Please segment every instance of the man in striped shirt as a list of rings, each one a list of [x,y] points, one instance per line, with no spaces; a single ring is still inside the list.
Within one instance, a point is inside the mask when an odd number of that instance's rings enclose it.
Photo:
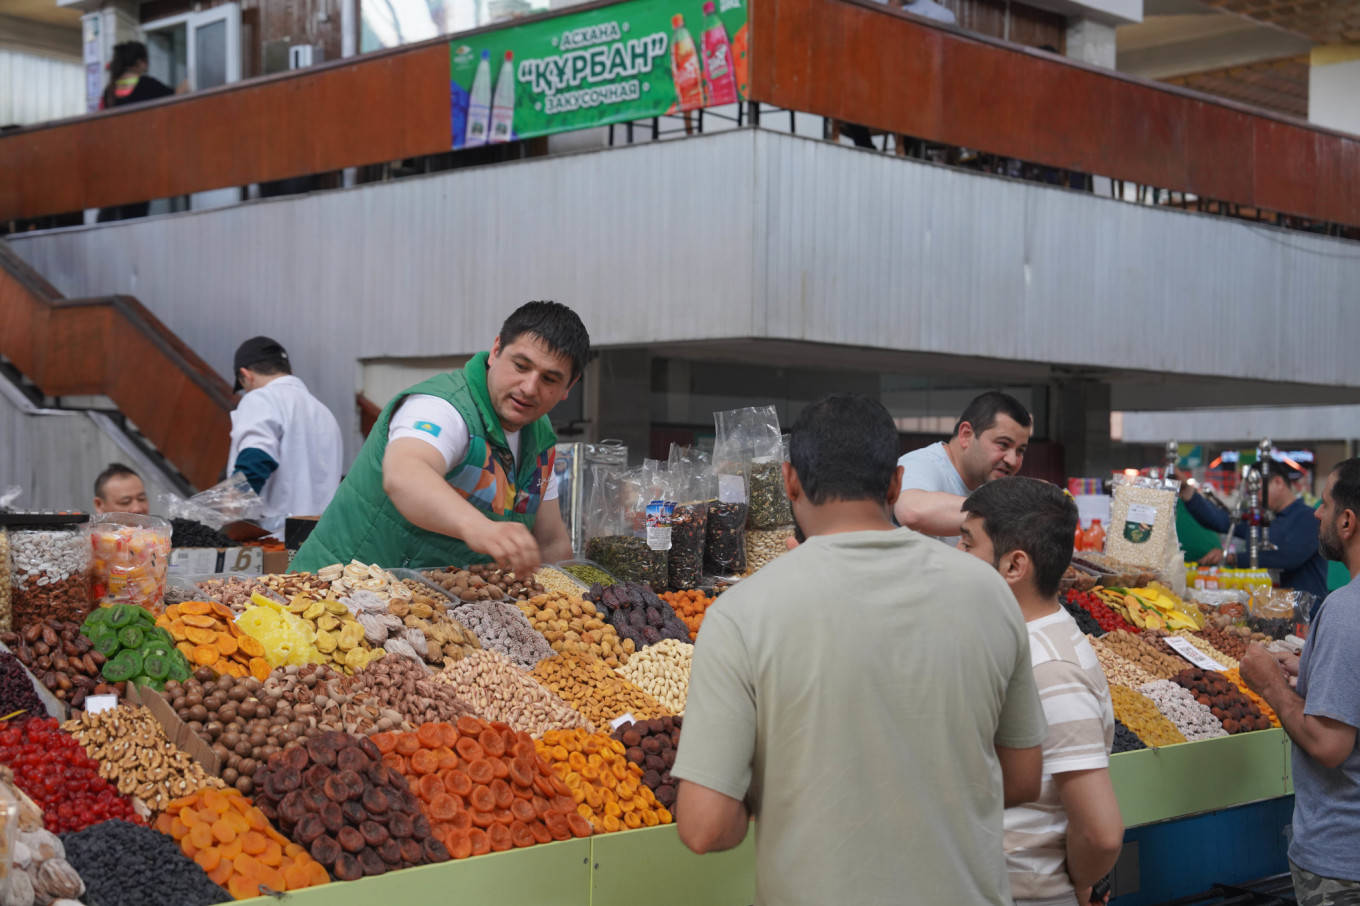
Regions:
[[[1108,772],[1109,754],[1113,742],[1114,718],[1106,680],[1093,649],[1059,601],[1059,582],[1071,559],[1077,518],[1075,503],[1054,485],[1030,478],[1010,477],[987,483],[971,493],[963,505],[965,515],[959,548],[992,564],[1011,587],[1027,625],[1034,673],[1048,727],[1043,747],[1042,785],[1039,800],[1005,810],[1005,845],[1012,896],[1018,906],[1085,906],[1091,899],[1091,887],[1113,867],[1121,848],[1124,827]]]

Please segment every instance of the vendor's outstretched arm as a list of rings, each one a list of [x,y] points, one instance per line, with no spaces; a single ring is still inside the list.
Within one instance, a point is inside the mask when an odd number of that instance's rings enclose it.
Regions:
[[[555,498],[540,504],[534,525],[533,533],[545,562],[556,563],[573,557],[570,535],[561,514],[559,500]]]
[[[412,438],[399,438],[388,443],[383,462],[383,489],[403,517],[418,527],[461,540],[473,550],[492,557],[499,567],[527,575],[541,564],[538,542],[524,525],[514,522],[499,522],[488,519],[446,482],[443,475],[444,460],[437,449],[423,441]]]
[[[965,498],[954,494],[913,489],[903,489],[894,505],[894,513],[899,524],[929,535],[944,537],[959,535],[964,519],[962,508]]]

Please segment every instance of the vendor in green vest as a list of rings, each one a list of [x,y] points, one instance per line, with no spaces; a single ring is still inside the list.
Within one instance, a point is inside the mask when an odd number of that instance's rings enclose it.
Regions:
[[[556,437],[546,414],[565,398],[582,373],[589,351],[589,334],[579,317],[568,307],[548,300],[521,305],[505,322],[489,351],[476,354],[461,371],[437,375],[400,393],[385,407],[319,523],[292,561],[292,570],[313,572],[329,564],[356,561],[388,567],[435,567],[490,562],[519,574],[572,556],[570,539],[559,509],[554,463]]]

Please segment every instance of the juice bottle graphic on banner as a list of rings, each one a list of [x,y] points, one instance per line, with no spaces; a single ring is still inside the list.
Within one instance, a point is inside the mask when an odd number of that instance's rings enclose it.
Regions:
[[[737,96],[733,58],[729,39],[724,26],[717,13],[714,0],[708,0],[703,6],[705,20],[702,38],[704,73],[709,105],[737,103]]]
[[[677,97],[677,110],[691,110],[703,107],[703,88],[698,55],[693,39],[684,25],[683,15],[677,13],[671,17],[674,31],[672,39],[672,71]]]
[[[471,89],[468,107],[466,132],[464,146],[469,147],[479,146],[487,144],[492,91],[489,58],[489,51],[483,50],[476,71]]]
[[[513,51],[507,50],[497,78],[491,110],[489,143],[505,143],[512,139],[513,132],[513,121],[515,102],[515,80],[513,62]]]

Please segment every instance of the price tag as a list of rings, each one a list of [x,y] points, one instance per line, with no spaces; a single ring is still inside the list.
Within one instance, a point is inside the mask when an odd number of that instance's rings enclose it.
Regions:
[[[263,560],[264,550],[258,547],[226,548],[221,572],[247,576],[257,576],[263,574]]]
[[[610,721],[611,731],[616,731],[622,726],[636,722],[636,718],[630,713],[626,713]]]
[[[1167,636],[1163,638],[1167,644],[1192,664],[1202,669],[1222,672],[1227,668],[1195,647],[1185,639],[1177,636]]]
[[[87,713],[92,714],[96,714],[106,711],[115,709],[118,705],[118,696],[115,694],[99,694],[87,696],[84,702],[84,708]]]
[[[218,560],[220,553],[216,548],[177,548],[171,551],[169,571],[192,575],[201,575],[214,573],[218,572]]]

